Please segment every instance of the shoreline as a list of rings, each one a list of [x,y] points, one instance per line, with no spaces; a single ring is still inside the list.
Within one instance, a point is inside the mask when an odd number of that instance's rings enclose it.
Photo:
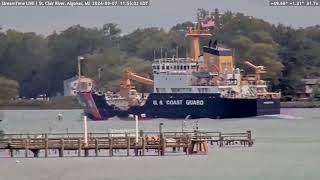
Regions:
[[[281,108],[320,108],[320,101],[284,101],[286,102],[281,102]]]
[[[53,109],[51,110],[60,109],[82,109],[82,108],[78,101],[76,97],[57,97],[50,99],[50,101],[42,100],[19,100],[4,102],[0,103],[0,110],[48,110]]]

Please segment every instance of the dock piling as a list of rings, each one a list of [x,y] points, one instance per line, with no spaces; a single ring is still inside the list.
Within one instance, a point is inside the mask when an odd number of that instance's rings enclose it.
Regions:
[[[98,157],[99,147],[99,139],[97,138],[95,138],[95,156]]]
[[[223,147],[223,143],[224,139],[223,140],[222,134],[223,133],[219,132],[219,146],[222,147]]]
[[[248,145],[250,147],[253,145],[253,141],[251,135],[251,131],[249,130],[247,130],[247,133]]]
[[[27,137],[25,140],[25,157],[28,158],[29,142],[29,140]]]
[[[126,138],[127,142],[127,156],[130,156],[130,147],[131,149],[130,145],[131,145],[130,139],[130,135],[129,137],[127,133],[125,133],[125,135],[127,139]]]
[[[112,157],[113,155],[113,138],[111,137],[109,137],[109,156]]]
[[[63,137],[60,141],[61,143],[60,152],[59,150],[59,155],[60,157],[64,157],[64,138]]]
[[[44,136],[44,140],[45,150],[45,158],[49,157],[48,156],[48,146],[49,148],[48,141],[48,135],[47,132]]]
[[[78,141],[78,157],[81,157],[81,151],[82,147],[80,146],[82,146],[81,142],[81,138],[79,138]]]

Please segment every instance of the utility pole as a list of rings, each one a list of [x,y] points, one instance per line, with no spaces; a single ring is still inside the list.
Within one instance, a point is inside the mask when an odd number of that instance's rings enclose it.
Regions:
[[[100,66],[98,69],[98,79],[100,82],[101,78],[101,73],[103,70]]]
[[[78,84],[77,88],[78,92],[79,93],[81,89],[80,90],[81,76],[81,60],[82,60],[85,58],[81,56],[78,56]]]

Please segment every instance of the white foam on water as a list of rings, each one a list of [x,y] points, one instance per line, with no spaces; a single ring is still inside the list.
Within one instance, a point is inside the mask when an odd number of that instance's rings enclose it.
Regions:
[[[290,119],[288,120],[292,119],[296,119],[294,120],[299,119],[305,119],[302,117],[296,116],[284,114],[279,114],[275,115],[265,115],[261,117],[265,117],[271,118],[284,119]]]

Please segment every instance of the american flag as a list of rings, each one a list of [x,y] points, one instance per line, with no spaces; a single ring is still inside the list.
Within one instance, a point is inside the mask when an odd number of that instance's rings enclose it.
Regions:
[[[215,26],[215,22],[213,20],[209,20],[207,21],[201,22],[201,26],[204,28],[214,27]]]

